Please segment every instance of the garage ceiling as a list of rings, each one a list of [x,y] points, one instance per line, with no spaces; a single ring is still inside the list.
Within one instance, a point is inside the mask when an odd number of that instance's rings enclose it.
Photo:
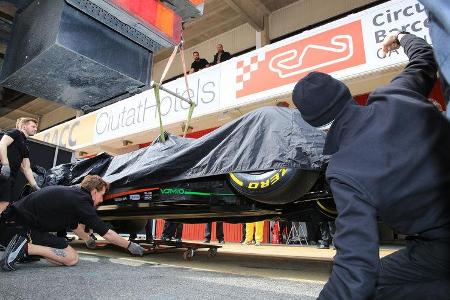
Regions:
[[[205,0],[205,6],[203,16],[191,21],[185,25],[184,35],[185,39],[185,48],[191,47],[237,27],[245,23],[248,23],[257,30],[263,23],[263,17],[281,8],[298,1],[307,1],[305,0]],[[14,127],[16,118],[22,116],[32,116],[41,119],[41,130],[62,122],[79,114],[76,110],[67,107],[63,107],[61,104],[43,99],[37,98],[1,88],[0,89],[0,129]],[[6,45],[10,35],[13,20],[16,9],[12,3],[16,3],[23,4],[30,0],[0,1],[0,58],[3,58],[6,49]],[[170,55],[171,49],[163,49],[154,55],[155,62],[165,59]],[[63,114],[58,114],[61,109],[65,109]]]

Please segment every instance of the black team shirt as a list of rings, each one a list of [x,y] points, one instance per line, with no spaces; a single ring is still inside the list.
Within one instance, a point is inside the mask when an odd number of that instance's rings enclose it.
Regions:
[[[191,68],[196,72],[204,68],[205,68],[208,63],[208,61],[206,59],[202,58],[197,61],[195,61],[191,64]]]
[[[30,229],[34,229],[45,232],[52,232],[64,230],[67,228],[74,229],[81,223],[91,228],[97,233],[102,236],[106,234],[109,228],[98,216],[94,207],[90,192],[78,186],[49,186],[31,194],[16,202],[12,205],[18,215],[18,222]]]
[[[29,158],[29,149],[27,143],[27,139],[24,133],[17,129],[10,129],[5,131],[4,135],[11,137],[14,141],[9,145],[7,149],[7,153],[9,164],[11,171],[11,177],[16,177],[21,165],[23,158]]]

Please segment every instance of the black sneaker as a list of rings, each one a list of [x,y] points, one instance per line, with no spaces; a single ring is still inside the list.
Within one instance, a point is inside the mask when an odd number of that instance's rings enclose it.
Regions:
[[[210,243],[210,240],[209,239],[205,239],[203,243]]]
[[[225,241],[222,239],[217,242],[220,244],[225,244]]]
[[[65,241],[69,243],[75,240],[75,237],[72,237],[64,236],[64,239],[67,240]]]
[[[170,242],[171,240],[171,238],[166,236],[161,236],[161,240],[164,242]]]
[[[329,249],[329,245],[327,243],[323,242],[319,242],[319,245],[316,247],[319,249]]]
[[[27,239],[20,235],[15,235],[8,245],[5,251],[4,255],[0,261],[0,267],[5,271],[15,271],[14,265],[18,260],[22,259],[25,255],[25,247],[27,243]]]

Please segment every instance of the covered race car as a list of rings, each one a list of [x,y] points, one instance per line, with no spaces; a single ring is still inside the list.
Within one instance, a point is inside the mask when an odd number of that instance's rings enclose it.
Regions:
[[[336,213],[333,201],[323,176],[328,157],[321,154],[326,135],[304,122],[297,110],[274,107],[265,107],[249,113],[198,139],[188,139],[168,134],[165,143],[156,141],[148,147],[129,153],[113,157],[103,154],[71,164],[60,165],[50,170],[46,175],[44,186],[58,184],[68,185],[77,184],[88,174],[100,175],[112,185],[104,200],[97,210],[102,219],[125,225],[130,232],[130,225],[140,229],[149,218],[171,219],[185,223],[199,223],[214,220],[222,220],[228,222],[245,222],[273,218],[317,221],[334,217]]]

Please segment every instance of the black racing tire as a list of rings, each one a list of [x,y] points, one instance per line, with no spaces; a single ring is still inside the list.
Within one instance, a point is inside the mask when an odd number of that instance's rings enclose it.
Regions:
[[[112,229],[119,233],[123,233],[128,234],[133,233],[137,233],[141,232],[144,228],[147,222],[147,220],[142,219],[139,219],[135,220],[118,220],[110,221],[111,224],[113,228]]]
[[[241,173],[229,173],[229,181],[236,191],[242,195],[261,203],[274,204],[284,204],[292,202],[298,199],[305,194],[310,191],[317,181],[320,175],[320,171],[305,170],[301,169],[282,168],[269,171]]]

